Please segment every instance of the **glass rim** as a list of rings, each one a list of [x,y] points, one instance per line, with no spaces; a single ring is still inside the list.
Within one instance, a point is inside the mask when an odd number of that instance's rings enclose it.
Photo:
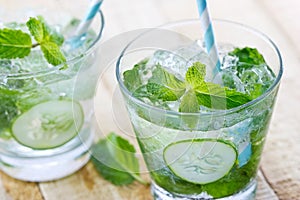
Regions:
[[[104,15],[100,8],[98,11],[98,16],[100,20],[100,27],[98,30],[97,36],[96,37],[92,43],[87,47],[83,53],[78,54],[65,62],[56,66],[53,66],[44,70],[35,71],[31,72],[19,73],[5,73],[1,74],[0,72],[0,76],[6,76],[4,77],[8,79],[13,78],[24,78],[41,75],[45,75],[51,73],[57,72],[58,71],[62,71],[59,69],[63,68],[63,66],[67,64],[68,65],[75,63],[82,59],[86,56],[88,55],[96,49],[100,40],[101,36],[102,36],[105,24]]]
[[[143,35],[148,33],[153,30],[161,29],[165,29],[182,24],[195,23],[199,23],[199,19],[188,19],[186,20],[182,20],[164,24],[150,29],[139,35],[134,40],[130,41],[127,45],[123,50],[118,58],[116,65],[116,72],[115,70],[117,80],[120,88],[125,95],[129,97],[133,102],[145,108],[160,112],[163,112],[167,115],[194,116],[207,116],[216,115],[214,116],[220,115],[229,114],[237,112],[251,106],[261,101],[271,94],[272,91],[279,85],[283,72],[283,63],[281,54],[276,44],[265,34],[258,30],[247,25],[241,23],[228,20],[220,19],[213,19],[213,22],[219,22],[236,26],[248,31],[258,36],[259,37],[271,46],[278,58],[279,70],[275,80],[265,93],[254,99],[250,101],[245,104],[229,109],[223,110],[214,110],[208,113],[203,113],[199,112],[195,113],[187,113],[176,111],[171,110],[167,110],[157,107],[148,104],[139,99],[134,97],[131,92],[127,89],[122,80],[120,70],[121,59],[125,56],[125,52],[136,39],[143,36]]]

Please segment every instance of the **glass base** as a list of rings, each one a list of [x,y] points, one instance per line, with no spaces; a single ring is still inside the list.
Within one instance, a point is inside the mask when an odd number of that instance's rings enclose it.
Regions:
[[[60,147],[54,149],[42,151],[36,150],[31,150],[25,154],[21,155],[16,153],[14,154],[6,152],[0,152],[0,169],[5,173],[14,178],[25,181],[36,182],[42,182],[54,180],[62,178],[71,174],[75,172],[85,165],[89,161],[90,157],[90,152],[89,150],[93,142],[94,134],[92,134],[89,129],[83,132],[86,133],[81,134],[68,143]]]
[[[205,193],[197,195],[186,195],[176,194],[172,194],[160,187],[154,183],[152,183],[151,188],[151,192],[155,200],[211,200],[215,199]],[[257,185],[257,181],[253,180],[246,188],[238,193],[231,196],[216,199],[219,200],[254,200],[255,198]]]

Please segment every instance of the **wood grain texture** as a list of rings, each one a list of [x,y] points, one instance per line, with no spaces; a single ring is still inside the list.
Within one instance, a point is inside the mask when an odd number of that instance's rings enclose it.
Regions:
[[[278,200],[278,198],[277,196],[266,180],[266,177],[264,177],[261,171],[259,171],[257,177],[258,181],[258,185],[257,190],[256,199],[263,200]]]
[[[43,200],[43,197],[39,189],[39,185],[36,183],[32,183],[16,180],[1,172],[0,173],[0,199],[3,200]]]
[[[300,116],[299,110],[296,105],[298,104],[300,97],[300,90],[299,92],[300,83],[299,79],[300,71],[299,65],[300,61],[299,35],[300,27],[299,20],[300,6],[300,2],[296,0],[278,1],[264,0],[261,1],[261,5],[272,21],[278,28],[281,35],[281,40],[278,39],[283,56],[285,71],[281,85],[281,89],[272,123],[268,137],[262,161],[262,171],[268,182],[280,199],[285,200],[295,199],[296,200],[300,199],[300,145],[300,137],[299,132],[300,126],[299,122]]]
[[[141,184],[135,183],[131,185],[127,186],[115,186],[110,183],[99,176],[90,162],[85,167],[75,174],[60,180],[46,183],[39,184],[46,200],[66,200],[64,199],[79,200],[85,199],[88,200],[97,200],[102,199],[131,200],[135,199],[146,200],[150,200],[151,198],[149,186],[145,186]]]

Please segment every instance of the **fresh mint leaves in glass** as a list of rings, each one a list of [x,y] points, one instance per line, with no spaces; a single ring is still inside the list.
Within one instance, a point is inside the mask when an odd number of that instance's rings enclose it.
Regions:
[[[26,0],[21,2],[12,0],[2,5],[0,9],[1,48],[0,63],[0,95],[1,101],[0,110],[0,150],[1,170],[15,178],[28,181],[45,181],[57,179],[68,175],[76,171],[84,165],[90,158],[89,149],[93,141],[94,134],[93,121],[93,105],[92,100],[100,68],[97,64],[96,47],[101,35],[104,23],[102,13],[98,12],[87,33],[80,38],[80,44],[75,49],[67,39],[73,36],[80,19],[84,18],[84,11],[89,8],[89,1],[75,1],[71,3],[67,1],[34,1]],[[12,39],[25,48],[21,51],[13,45],[11,49],[7,50],[7,43],[12,43]]]
[[[128,44],[118,61],[116,71],[118,82],[124,98],[139,145],[152,179],[152,193],[155,199],[254,199],[257,184],[256,176],[282,73],[282,63],[280,54],[274,43],[264,34],[243,25],[225,21],[214,21],[215,32],[222,64],[221,71],[215,74],[213,66],[205,51],[200,22],[197,19],[170,24],[144,33]]]

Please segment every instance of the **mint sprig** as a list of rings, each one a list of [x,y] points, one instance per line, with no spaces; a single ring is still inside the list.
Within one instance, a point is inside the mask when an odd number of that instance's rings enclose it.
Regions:
[[[186,71],[185,80],[180,80],[174,75],[170,73],[161,66],[157,65],[155,66],[151,77],[146,84],[142,84],[141,77],[141,73],[140,64],[136,65],[132,70],[127,70],[124,74],[124,82],[128,89],[132,92],[134,96],[141,99],[147,98],[152,102],[159,101],[180,101],[179,112],[190,113],[200,112],[200,106],[204,106],[208,108],[219,109],[230,109],[244,104],[250,101],[251,97],[234,89],[232,89],[213,83],[205,81],[206,71],[206,66],[200,62],[196,62]],[[144,62],[143,65],[147,65]]]
[[[64,40],[63,36],[56,31],[50,28],[45,21],[41,16],[35,18],[31,18],[25,23],[31,35],[20,30],[16,30],[4,28],[5,29],[0,29],[0,59],[8,59],[23,58],[29,55],[31,51],[31,49],[40,46],[46,60],[51,64],[55,66],[65,63],[66,59],[60,48]],[[31,37],[32,36],[36,42],[33,45]],[[65,65],[61,68],[66,68],[67,66]]]
[[[135,180],[143,184],[147,185],[148,183],[140,177],[139,172],[139,165],[138,160],[135,156],[136,151],[133,145],[131,144],[125,139],[119,136],[114,133],[111,133],[104,139],[99,140],[97,144],[92,147],[92,151],[93,155],[91,160],[95,167],[98,173],[105,179],[116,185],[126,185],[130,184]]]
[[[181,106],[183,104],[187,104],[186,101],[189,101],[189,105],[196,106],[196,102],[191,102],[192,100],[195,101],[197,100],[198,106],[202,105],[209,108],[218,109],[228,109],[236,107],[245,104],[251,100],[249,96],[232,89],[227,88],[217,84],[205,81],[206,70],[205,65],[199,62],[196,62],[187,70],[185,79],[191,89],[190,88],[190,93],[194,92],[197,98],[192,98],[188,99],[183,97],[181,103],[180,108],[186,108],[181,110],[181,112],[189,112],[194,111],[192,112],[198,111],[195,107],[193,109]]]
[[[64,40],[64,39],[63,35],[58,32],[54,29],[50,27],[42,16],[38,16],[37,18],[40,23],[41,23],[43,27],[43,31],[44,35],[43,41],[53,42],[60,46],[63,44]]]

